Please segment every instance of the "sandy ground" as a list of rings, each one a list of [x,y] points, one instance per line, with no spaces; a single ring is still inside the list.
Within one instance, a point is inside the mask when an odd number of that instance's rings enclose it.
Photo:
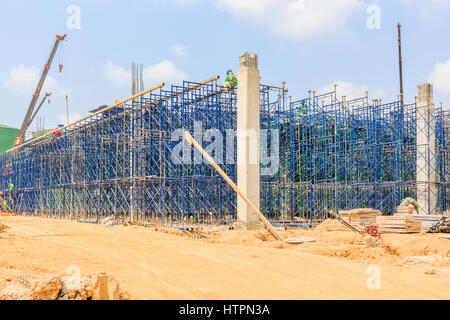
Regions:
[[[83,274],[105,272],[114,275],[122,287],[130,293],[133,299],[450,299],[450,241],[438,234],[394,235],[384,235],[384,246],[373,249],[364,247],[361,243],[361,237],[332,223],[312,230],[283,231],[284,236],[306,236],[316,238],[317,242],[294,245],[274,242],[266,232],[226,231],[205,232],[206,238],[197,238],[177,230],[165,230],[132,226],[119,226],[109,227],[72,221],[27,217],[1,217],[0,222],[10,227],[0,234],[0,285],[18,277],[66,271],[71,266],[78,266]],[[380,289],[369,289],[367,283],[376,278],[373,269],[374,264],[380,271]],[[435,260],[428,262],[405,262],[407,256],[426,256]]]

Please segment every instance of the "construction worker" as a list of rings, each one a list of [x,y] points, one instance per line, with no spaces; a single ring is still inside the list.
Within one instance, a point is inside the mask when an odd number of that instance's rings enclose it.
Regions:
[[[13,183],[10,183],[8,186],[8,190],[12,191],[12,189],[13,191],[15,187]]]
[[[232,70],[228,70],[227,72],[227,76],[223,84],[224,87],[229,87],[229,88],[237,86],[238,79],[237,81],[237,79],[233,73]]]
[[[299,113],[303,114],[306,113],[307,107],[306,102],[305,104],[305,100],[304,100],[300,102],[300,106],[299,109],[300,107]]]
[[[61,135],[61,128],[65,127],[63,126],[65,125],[58,125],[58,129],[57,127],[58,130],[52,133],[52,136],[56,138],[59,138]]]

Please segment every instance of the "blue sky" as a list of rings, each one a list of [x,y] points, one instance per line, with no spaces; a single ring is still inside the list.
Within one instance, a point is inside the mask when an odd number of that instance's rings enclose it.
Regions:
[[[450,31],[450,0],[397,0],[393,1],[337,0],[144,0],[114,1],[110,0],[34,1],[15,0],[2,3],[0,24],[2,49],[0,53],[0,88],[2,124],[20,126],[26,112],[43,65],[48,57],[56,34],[68,34],[67,40],[56,56],[44,91],[52,91],[51,104],[45,104],[40,115],[44,117],[47,127],[54,127],[65,120],[65,93],[69,94],[69,106],[72,120],[85,115],[94,108],[130,96],[130,70],[132,61],[144,64],[144,77],[146,89],[160,82],[179,83],[182,79],[200,81],[216,75],[224,77],[227,69],[237,70],[239,55],[246,51],[258,53],[262,83],[279,86],[285,80],[293,98],[305,98],[308,90],[325,91],[338,82],[338,94],[356,97],[368,90],[371,98],[382,98],[386,102],[394,101],[398,93],[398,66],[396,25],[399,21],[403,26],[403,43],[405,100],[413,102],[417,83],[432,82],[435,87],[435,105],[442,103],[449,110],[450,100],[450,43],[447,39]],[[59,74],[57,66],[62,60],[64,71]],[[79,9],[79,19],[76,11],[70,10],[72,5]]]

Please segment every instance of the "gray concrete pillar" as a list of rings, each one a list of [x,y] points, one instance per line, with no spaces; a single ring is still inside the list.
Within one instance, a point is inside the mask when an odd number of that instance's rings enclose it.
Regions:
[[[419,206],[419,214],[436,214],[436,189],[435,180],[436,176],[435,165],[435,110],[433,102],[433,88],[431,84],[422,84],[418,86],[418,98],[416,107],[417,127],[417,158],[416,167],[417,199]]]
[[[237,185],[253,204],[259,209],[260,205],[260,156],[259,152],[260,128],[260,97],[259,93],[260,81],[260,76],[258,68],[258,59],[256,54],[243,53],[240,57],[240,64],[238,74],[237,107]],[[248,229],[250,229],[260,225],[259,221],[254,213],[242,199],[238,196],[237,203],[237,214],[238,222]]]

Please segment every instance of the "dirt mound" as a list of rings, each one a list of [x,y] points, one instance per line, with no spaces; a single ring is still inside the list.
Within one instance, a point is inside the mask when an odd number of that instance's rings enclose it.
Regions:
[[[212,243],[216,243],[236,245],[243,246],[255,246],[259,245],[265,241],[267,241],[263,239],[270,239],[270,234],[266,236],[265,232],[258,233],[247,231],[221,231],[211,234],[210,234],[209,238],[205,241]]]
[[[441,238],[436,236],[430,235],[419,235],[421,236],[410,237],[400,241],[392,243],[391,247],[395,249],[397,253],[401,256],[425,256],[430,254],[434,254],[443,257],[450,257],[450,241]]]
[[[386,235],[382,236],[383,241],[379,242],[376,248],[369,248],[361,244],[360,237],[355,236],[354,241],[349,241],[352,239],[343,239],[339,237],[332,242],[327,238],[323,238],[320,246],[315,245],[307,246],[303,246],[304,251],[311,253],[320,255],[345,258],[351,260],[355,260],[382,263],[394,263],[407,257],[412,256],[427,256],[432,255],[436,256],[441,260],[450,257],[450,241],[441,238],[435,235],[426,234],[420,235],[396,235]]]
[[[50,274],[46,275],[27,278],[20,278],[10,281],[5,281],[0,284],[0,300],[100,300],[104,299],[115,300],[129,300],[129,294],[121,289],[118,283],[113,277],[102,274],[98,275],[96,274],[86,277],[70,277],[59,274]],[[102,281],[103,277],[107,277],[106,281]]]
[[[376,261],[386,263],[391,263],[395,262],[398,258],[393,252],[386,248],[382,247],[371,248],[361,245],[357,246],[353,245],[339,245],[341,246],[326,247],[328,246],[310,248],[306,250],[311,253],[320,255],[336,257],[340,257],[352,260],[372,262]]]
[[[274,242],[278,242],[272,234],[266,230],[262,229],[257,231],[237,230],[218,231],[210,232],[208,233],[206,241],[211,243],[215,243],[228,244],[242,246],[265,246]],[[283,231],[279,233],[285,238],[287,231]]]
[[[270,231],[264,230],[260,230],[262,231],[256,232],[255,237],[260,240],[266,242],[270,242],[277,241],[277,239],[275,239],[274,235],[269,232]]]
[[[335,219],[328,219],[326,220],[314,228],[314,231],[320,232],[331,231],[349,231],[342,223]]]

